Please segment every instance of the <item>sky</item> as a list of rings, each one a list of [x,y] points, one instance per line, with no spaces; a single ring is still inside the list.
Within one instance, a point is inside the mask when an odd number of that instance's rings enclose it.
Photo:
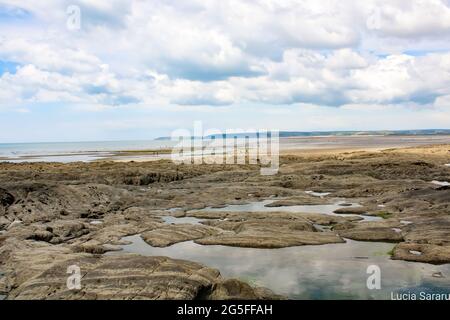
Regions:
[[[175,129],[192,129],[195,121],[202,121],[203,127],[224,130],[272,129],[296,131],[435,129],[450,129],[450,0],[251,0],[186,0],[182,1],[156,0],[42,0],[38,1],[0,0],[0,143],[13,142],[149,139],[169,135]]]

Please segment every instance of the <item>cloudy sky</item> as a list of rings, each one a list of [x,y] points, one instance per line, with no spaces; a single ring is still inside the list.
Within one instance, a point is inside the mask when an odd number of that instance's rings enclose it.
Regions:
[[[201,120],[206,128],[230,129],[235,128],[261,128],[299,131],[450,128],[450,0],[301,0],[223,0],[147,0],[78,0],[48,0],[44,1],[0,0],[0,142],[146,139],[166,135],[177,128],[192,128],[194,121]]]

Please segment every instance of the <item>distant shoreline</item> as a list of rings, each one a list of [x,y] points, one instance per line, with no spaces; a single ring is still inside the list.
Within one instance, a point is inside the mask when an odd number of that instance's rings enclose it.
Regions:
[[[386,130],[352,131],[279,131],[279,138],[305,137],[340,137],[363,136],[433,136],[450,135],[450,129],[421,129],[417,130]],[[212,135],[201,137],[191,137],[195,139],[217,137],[235,137],[239,138],[250,137],[256,137],[257,133],[255,132],[238,132],[234,133],[225,133],[222,135]],[[155,141],[167,141],[171,140],[171,137],[166,136],[156,138]]]
[[[133,161],[140,162],[170,159],[173,146],[168,146],[164,143],[152,141],[135,143],[131,141],[111,145],[107,142],[109,149],[88,150],[92,147],[92,143],[78,143],[74,145],[61,143],[56,146],[64,150],[46,149],[47,144],[27,144],[25,149],[20,149],[20,145],[16,145],[19,149],[10,149],[6,151],[0,147],[0,162],[13,162],[17,163],[30,162],[53,162],[58,163],[104,161],[117,161],[124,162]],[[385,149],[434,145],[450,145],[450,134],[446,135],[363,135],[341,136],[308,136],[280,137],[280,154],[284,155],[321,152],[330,153],[364,151],[379,151]]]

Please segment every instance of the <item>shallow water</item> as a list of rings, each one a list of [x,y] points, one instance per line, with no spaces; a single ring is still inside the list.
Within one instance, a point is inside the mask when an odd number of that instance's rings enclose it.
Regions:
[[[450,293],[450,265],[439,266],[401,261],[391,260],[388,254],[395,244],[363,242],[348,240],[346,244],[330,244],[318,246],[306,246],[277,249],[263,249],[241,248],[215,245],[211,246],[198,245],[191,241],[180,243],[164,248],[158,248],[152,247],[143,241],[138,235],[123,238],[130,241],[130,245],[121,246],[125,252],[134,253],[149,256],[165,256],[197,262],[218,269],[224,277],[241,279],[253,285],[263,286],[272,289],[275,293],[285,295],[293,299],[390,299],[391,292],[408,291],[415,292],[419,290],[436,293]],[[381,290],[368,290],[366,284],[368,275],[367,267],[374,264],[381,268]],[[440,271],[445,278],[433,278],[432,274]]]
[[[318,192],[310,191],[306,191],[304,192],[313,196],[320,197],[322,197],[320,198],[327,196],[331,194],[330,192]]]
[[[161,218],[163,219],[163,221],[168,224],[200,224],[201,219],[199,219],[192,217],[184,217],[178,218],[171,216],[165,216]]]
[[[224,277],[240,279],[254,285],[263,286],[292,299],[391,299],[391,293],[404,292],[450,293],[450,265],[438,266],[394,260],[390,259],[389,253],[395,245],[391,243],[381,243],[346,240],[346,244],[329,244],[317,246],[304,246],[276,249],[241,248],[221,245],[203,246],[190,241],[180,243],[164,248],[153,247],[144,242],[139,235],[122,238],[132,244],[121,246],[123,251],[149,256],[165,256],[197,262],[218,269]],[[337,215],[332,212],[340,207],[345,202],[336,199],[335,204],[319,205],[303,205],[273,208],[265,206],[275,200],[268,200],[239,205],[231,205],[221,208],[206,208],[201,210],[210,211],[225,211],[240,212],[244,211],[261,212],[283,211],[290,212],[304,212]],[[368,290],[366,283],[368,275],[367,268],[371,265],[378,265],[381,270],[382,290]],[[166,223],[200,223],[200,219],[190,217],[178,218],[168,216],[163,218]],[[441,272],[444,278],[436,278],[431,275]],[[363,217],[369,220],[379,220],[379,217]],[[326,226],[314,225],[321,230],[326,230]],[[350,206],[357,207],[358,203]]]
[[[198,211],[205,211],[234,212],[284,212],[311,213],[324,214],[336,216],[351,216],[349,217],[355,216],[363,218],[362,222],[363,221],[379,221],[383,219],[379,217],[376,217],[352,214],[336,214],[332,212],[336,210],[342,208],[341,204],[346,203],[345,201],[339,200],[332,204],[316,205],[297,205],[293,206],[271,207],[265,206],[276,201],[274,200],[263,200],[265,201],[253,202],[247,204],[231,205],[226,206],[222,208],[217,208],[207,207]],[[350,207],[361,207],[358,204],[352,203]]]
[[[31,163],[36,162],[58,162],[62,163],[81,162],[89,162],[102,159],[103,158],[111,156],[112,154],[97,153],[95,154],[77,154],[55,155],[43,155],[20,157],[15,157],[8,158],[4,160],[0,160],[0,162],[4,162],[19,163],[27,162]]]

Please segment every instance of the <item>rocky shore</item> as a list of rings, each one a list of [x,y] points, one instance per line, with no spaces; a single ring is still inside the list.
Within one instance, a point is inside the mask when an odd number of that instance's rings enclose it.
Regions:
[[[124,243],[122,237],[139,234],[150,246],[163,247],[189,240],[201,245],[220,245],[251,248],[270,248],[337,243],[344,245],[345,239],[396,243],[391,259],[437,264],[450,263],[450,187],[430,182],[450,180],[450,145],[385,150],[380,152],[349,152],[330,154],[282,155],[279,175],[261,177],[258,166],[176,165],[168,161],[136,162],[119,163],[110,161],[65,164],[49,163],[20,164],[0,163],[0,294],[10,299],[255,299],[281,298],[267,289],[251,286],[241,281],[222,277],[218,270],[192,262],[161,257],[145,257],[117,252],[113,255],[105,255]],[[360,203],[358,207],[342,205],[333,215],[304,211],[285,211],[276,209],[290,206],[332,204],[338,198],[353,203]],[[271,198],[271,212],[252,210],[239,212],[213,209],[235,204],[253,203]],[[84,286],[79,290],[67,290],[67,267],[74,264],[81,268]],[[169,224],[163,221],[166,216],[198,218],[200,223]],[[318,196],[306,191],[313,191],[330,195]],[[378,217],[374,221],[363,217]]]

